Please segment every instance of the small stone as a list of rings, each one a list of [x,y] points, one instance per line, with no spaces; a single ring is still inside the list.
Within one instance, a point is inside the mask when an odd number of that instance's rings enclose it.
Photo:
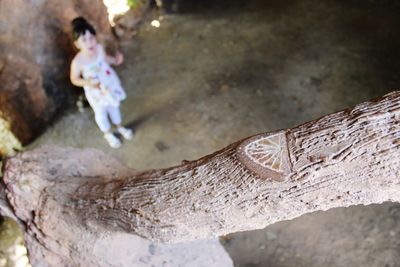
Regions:
[[[275,233],[267,231],[265,235],[266,235],[267,240],[273,240],[277,239],[277,235]]]
[[[156,148],[161,152],[162,152],[169,149],[169,148],[165,143],[161,141],[157,141],[155,144]]]
[[[156,254],[155,253],[155,245],[154,244],[150,244],[148,248],[149,249],[149,253],[152,255]]]
[[[230,87],[228,86],[230,85],[224,84],[220,87],[220,91],[225,92],[229,91]]]
[[[125,33],[125,30],[120,27],[116,27],[114,28],[115,34],[119,37],[123,37]]]

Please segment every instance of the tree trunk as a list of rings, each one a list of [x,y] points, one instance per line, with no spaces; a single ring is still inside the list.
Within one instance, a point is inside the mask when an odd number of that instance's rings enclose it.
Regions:
[[[219,236],[234,232],[264,228],[268,225],[279,221],[292,219],[306,213],[351,205],[379,203],[386,201],[400,202],[399,162],[400,154],[400,91],[395,91],[378,100],[364,103],[353,108],[326,116],[291,129],[256,135],[237,142],[209,156],[168,169],[154,170],[138,173],[126,167],[114,159],[94,150],[82,150],[48,147],[22,153],[6,161],[4,168],[4,182],[7,188],[7,196],[16,216],[26,228],[26,238],[31,255],[42,255],[40,260],[77,258],[73,264],[88,263],[94,258],[93,246],[99,239],[123,233],[132,233],[154,241],[174,242]]]

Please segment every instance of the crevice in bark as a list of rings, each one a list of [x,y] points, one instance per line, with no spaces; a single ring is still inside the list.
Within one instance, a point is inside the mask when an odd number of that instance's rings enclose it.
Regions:
[[[399,202],[400,182],[399,178],[400,92],[396,91],[378,100],[363,103],[351,109],[332,114],[285,131],[261,134],[244,139],[201,159],[170,168],[139,173],[125,166],[113,158],[95,150],[80,150],[69,148],[45,147],[22,153],[6,160],[4,168],[4,180],[8,200],[14,210],[14,215],[27,225],[26,238],[29,250],[34,259],[56,264],[72,257],[74,265],[101,260],[102,255],[95,254],[91,245],[106,237],[112,238],[119,233],[133,233],[154,241],[174,242],[213,237],[235,232],[262,228],[275,222],[292,219],[306,213],[338,207],[363,204],[381,203],[385,201]]]

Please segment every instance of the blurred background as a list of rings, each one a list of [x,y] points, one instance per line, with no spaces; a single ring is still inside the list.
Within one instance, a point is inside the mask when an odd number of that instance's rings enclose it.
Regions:
[[[34,148],[44,144],[53,144],[83,148],[96,148],[114,155],[131,167],[140,170],[167,167],[204,156],[240,139],[257,133],[293,127],[305,122],[349,107],[397,89],[400,83],[400,2],[393,0],[334,0],[328,1],[306,0],[218,0],[120,1],[114,0],[94,1],[84,0],[46,1],[0,0],[0,151],[3,157],[21,150]],[[291,221],[277,223],[261,230],[233,234],[221,238],[221,242],[237,267],[342,266],[394,267],[400,265],[400,205],[391,203],[379,205],[350,207],[309,214]],[[86,102],[80,110],[75,104],[83,91],[69,83],[69,64],[75,53],[70,34],[70,21],[77,16],[85,16],[95,27],[110,54],[120,50],[125,56],[125,63],[116,68],[128,96],[121,106],[124,124],[135,131],[135,137],[117,150],[110,149],[94,122],[92,111]],[[3,222],[0,244],[13,243],[18,234],[4,234],[16,229]],[[0,266],[12,266],[3,249]]]

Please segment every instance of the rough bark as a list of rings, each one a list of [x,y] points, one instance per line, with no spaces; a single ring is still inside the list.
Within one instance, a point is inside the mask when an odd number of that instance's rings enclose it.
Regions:
[[[93,245],[104,236],[112,236],[118,233],[133,233],[151,240],[166,242],[174,242],[213,237],[239,231],[258,229],[279,221],[292,219],[306,213],[338,207],[363,204],[381,203],[385,201],[400,202],[399,160],[400,150],[400,91],[395,91],[378,100],[363,103],[354,108],[335,113],[291,129],[256,135],[237,142],[209,156],[171,168],[137,173],[113,159],[93,150],[82,151],[62,148],[44,148],[20,154],[6,161],[4,171],[4,181],[7,187],[7,195],[16,215],[27,227],[26,238],[31,255],[42,255],[41,261],[50,258],[64,260],[72,255],[76,264],[93,261]]]

